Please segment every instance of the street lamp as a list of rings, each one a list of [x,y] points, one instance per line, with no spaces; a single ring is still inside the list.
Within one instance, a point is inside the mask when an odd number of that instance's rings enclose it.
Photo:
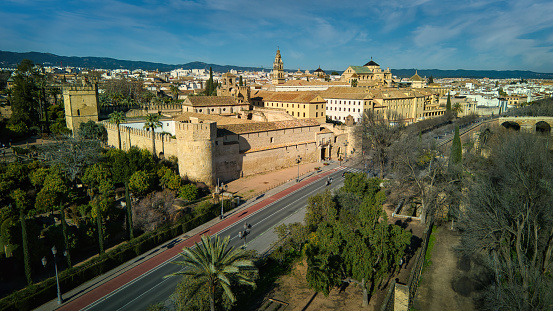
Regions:
[[[220,219],[223,219],[224,215],[223,203],[224,201],[224,195],[223,197],[224,192],[228,189],[228,185],[226,185],[223,183],[221,183],[221,187],[219,189],[219,193],[221,197],[221,212]]]
[[[295,161],[296,161],[298,169],[298,178],[297,176],[296,182],[299,182],[299,165],[302,159],[301,156],[298,155]]]
[[[63,302],[59,284],[59,280],[57,266],[57,257],[56,259],[57,250],[55,246],[54,245],[51,249],[52,252],[54,257],[54,262],[56,278],[57,290],[57,298],[58,296],[57,302],[58,304],[62,304]],[[44,256],[41,261],[42,261],[43,266],[46,267],[47,261],[46,257]],[[67,252],[68,251],[64,251],[64,256],[66,256]]]

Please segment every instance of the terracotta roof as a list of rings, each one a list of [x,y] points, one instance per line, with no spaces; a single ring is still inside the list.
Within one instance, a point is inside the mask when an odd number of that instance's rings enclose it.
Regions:
[[[344,82],[336,81],[332,82],[320,81],[316,81],[296,80],[288,80],[283,84],[277,85],[280,86],[315,86],[315,85],[320,86],[324,86],[343,85],[349,85],[348,83]]]
[[[196,107],[215,106],[229,106],[244,105],[238,103],[230,96],[189,96],[183,103],[183,105],[188,106]]]
[[[318,99],[320,92],[310,91],[283,92],[282,92],[258,91],[251,95],[252,99],[266,101],[280,102],[295,103],[318,103],[325,102],[323,98]]]
[[[362,88],[342,87],[332,87],[320,93],[323,98],[328,99],[361,99],[369,98],[370,98],[370,94],[367,89]]]
[[[318,126],[321,124],[314,119],[298,119],[296,120],[291,120],[268,122],[259,122],[243,124],[230,124],[218,126],[218,136],[222,136],[236,134],[240,134],[260,132],[276,130],[289,129],[293,128],[304,127]]]
[[[173,118],[174,121],[179,121],[190,122],[190,118],[196,118],[200,120],[213,121],[217,122],[217,125],[237,124],[248,123],[257,123],[254,121],[245,119],[241,119],[233,117],[227,117],[219,115],[213,114],[207,114],[188,112],[184,112],[181,114]]]

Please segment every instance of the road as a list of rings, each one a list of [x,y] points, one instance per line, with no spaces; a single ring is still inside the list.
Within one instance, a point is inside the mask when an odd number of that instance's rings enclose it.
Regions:
[[[247,210],[238,212],[246,215],[231,215],[237,219],[234,223],[218,230],[211,228],[205,232],[209,234],[218,234],[222,236],[231,236],[230,245],[235,247],[243,245],[244,241],[238,237],[238,232],[242,230],[245,222],[251,225],[251,232],[247,238],[247,249],[250,245],[260,252],[266,251],[274,239],[272,228],[306,207],[307,198],[326,189],[336,189],[344,185],[342,176],[343,168],[331,171],[329,175],[313,177],[309,181],[291,187],[300,188],[287,194],[264,207],[248,215]],[[137,277],[119,288],[115,288],[107,295],[86,306],[83,310],[98,310],[102,311],[117,310],[145,310],[150,304],[166,301],[175,289],[180,277],[162,278],[165,276],[179,271],[181,266],[170,263],[181,257],[177,255]],[[334,181],[330,186],[326,186],[327,177],[332,177]],[[70,304],[60,309],[69,309],[76,306]]]

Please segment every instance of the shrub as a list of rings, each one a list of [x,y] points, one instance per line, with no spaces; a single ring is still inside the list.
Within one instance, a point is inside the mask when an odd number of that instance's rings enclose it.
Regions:
[[[185,200],[189,201],[193,201],[197,199],[198,193],[198,188],[196,185],[192,184],[188,184],[181,187],[180,186],[179,193],[179,197]]]

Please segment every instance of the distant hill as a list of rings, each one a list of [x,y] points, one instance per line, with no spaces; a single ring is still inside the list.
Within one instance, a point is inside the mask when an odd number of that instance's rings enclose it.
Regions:
[[[168,71],[179,68],[186,69],[208,69],[212,67],[213,71],[220,72],[225,72],[232,69],[246,71],[261,71],[263,68],[251,67],[242,67],[238,66],[210,64],[202,62],[192,62],[185,64],[177,64],[175,65],[160,63],[141,61],[120,60],[112,58],[100,57],[90,57],[60,56],[49,53],[32,52],[20,53],[16,52],[0,51],[0,67],[5,68],[14,68],[24,59],[29,59],[37,64],[41,64],[45,66],[61,66],[97,69],[126,69],[133,70],[138,69]]]
[[[418,75],[422,77],[445,78],[480,78],[503,79],[553,79],[553,73],[538,73],[530,71],[512,70],[499,71],[493,70],[461,70],[463,69],[453,70],[425,69],[423,70],[418,70]],[[410,77],[414,75],[416,71],[415,69],[391,69],[393,75],[400,77]]]
[[[244,67],[229,65],[224,65],[210,64],[197,61],[184,64],[169,64],[141,61],[120,60],[112,58],[100,57],[91,57],[59,56],[51,53],[31,52],[22,53],[5,51],[0,51],[0,67],[5,68],[14,68],[24,59],[30,59],[35,63],[47,66],[64,66],[97,69],[126,69],[133,70],[137,69],[167,71],[180,68],[185,69],[209,69],[211,66],[214,72],[226,72],[232,69],[242,71],[260,71],[264,68],[256,67]],[[553,79],[553,73],[538,73],[530,71],[521,71],[469,70],[449,70],[428,69],[424,70],[418,70],[418,74],[422,77],[447,78],[498,78],[502,79],[509,78],[538,79]],[[400,77],[412,77],[415,73],[415,69],[391,69],[393,75]],[[325,70],[325,72],[330,73],[337,70]],[[285,71],[294,72],[297,70],[285,69]],[[265,68],[266,72],[272,70],[272,68]]]

